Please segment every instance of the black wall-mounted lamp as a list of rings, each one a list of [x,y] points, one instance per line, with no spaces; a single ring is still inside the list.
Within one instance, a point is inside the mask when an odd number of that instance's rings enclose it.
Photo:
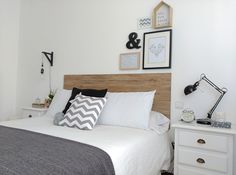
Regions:
[[[207,78],[205,74],[201,74],[200,79],[200,80],[196,82],[192,85],[187,85],[189,86],[185,87],[184,91],[185,95],[189,95],[190,94],[196,90],[197,90],[197,88],[202,80],[203,80],[213,87],[214,88],[221,94],[220,96],[213,107],[210,110],[207,114],[207,118],[201,119],[197,119],[197,123],[202,124],[210,125],[211,123],[211,118],[213,113],[217,107],[220,102],[227,91],[227,89],[225,88],[220,88],[217,86],[211,81]]]
[[[54,52],[48,53],[50,52],[42,52],[42,55],[43,53],[49,62],[51,67],[53,66],[53,60]],[[44,74],[44,67],[43,60],[42,58],[41,70],[41,74]]]
[[[52,92],[52,88],[51,75],[51,68],[53,65],[53,60],[54,52],[48,53],[50,52],[42,52],[42,54],[46,57],[50,64],[49,73],[49,86],[50,94]],[[43,57],[42,58],[41,73],[42,74],[44,74],[44,70]]]

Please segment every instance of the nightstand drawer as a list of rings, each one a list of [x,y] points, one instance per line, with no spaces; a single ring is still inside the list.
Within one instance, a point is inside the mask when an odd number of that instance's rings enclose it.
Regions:
[[[41,109],[35,108],[22,108],[22,117],[25,118],[39,117],[44,115],[46,113],[47,109],[45,108]]]
[[[187,146],[192,147],[211,150],[213,151],[226,152],[227,152],[228,144],[228,140],[227,136],[223,135],[213,134],[204,132],[194,131],[180,131],[179,134],[179,145]]]
[[[178,167],[178,174],[181,175],[227,175],[224,173],[219,173],[214,171],[210,171],[198,168],[191,167],[179,166]]]
[[[217,153],[212,153],[209,151],[203,151],[199,150],[182,148],[180,147],[178,151],[178,157],[179,155],[178,162],[178,163],[182,164],[189,165],[200,168],[204,168],[210,170],[212,170],[225,173],[227,172],[228,164],[227,165],[228,161],[227,155],[221,153],[215,154]]]

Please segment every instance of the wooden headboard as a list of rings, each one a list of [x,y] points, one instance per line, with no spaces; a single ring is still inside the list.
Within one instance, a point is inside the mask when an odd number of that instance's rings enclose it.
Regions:
[[[153,74],[115,74],[93,75],[64,75],[64,89],[71,89],[74,87],[84,88],[101,89],[107,89],[111,92],[142,92],[146,91],[157,90],[155,97],[153,106],[153,110],[158,111],[162,113],[168,117],[170,117],[170,110],[171,88],[171,73],[157,73]]]

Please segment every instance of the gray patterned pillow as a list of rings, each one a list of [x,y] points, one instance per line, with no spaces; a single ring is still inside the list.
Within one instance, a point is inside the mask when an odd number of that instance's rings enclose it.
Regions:
[[[66,113],[63,120],[62,119],[59,123],[60,126],[74,127],[85,130],[89,130],[93,129],[98,119],[107,100],[104,96],[104,98],[92,97],[81,95],[77,95],[75,99],[73,101],[70,107]]]

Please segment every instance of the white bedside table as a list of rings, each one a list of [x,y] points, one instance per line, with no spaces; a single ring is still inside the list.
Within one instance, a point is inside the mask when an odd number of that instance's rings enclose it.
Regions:
[[[236,128],[232,124],[232,129],[214,128],[210,126],[202,125],[194,123],[196,122],[190,123],[180,122],[172,125],[175,130],[175,146],[174,175],[233,175],[233,140],[236,133]]]
[[[25,107],[27,108],[22,108],[22,117],[25,118],[39,117],[44,115],[47,111],[49,109],[45,108],[32,108],[28,107],[30,108]]]

